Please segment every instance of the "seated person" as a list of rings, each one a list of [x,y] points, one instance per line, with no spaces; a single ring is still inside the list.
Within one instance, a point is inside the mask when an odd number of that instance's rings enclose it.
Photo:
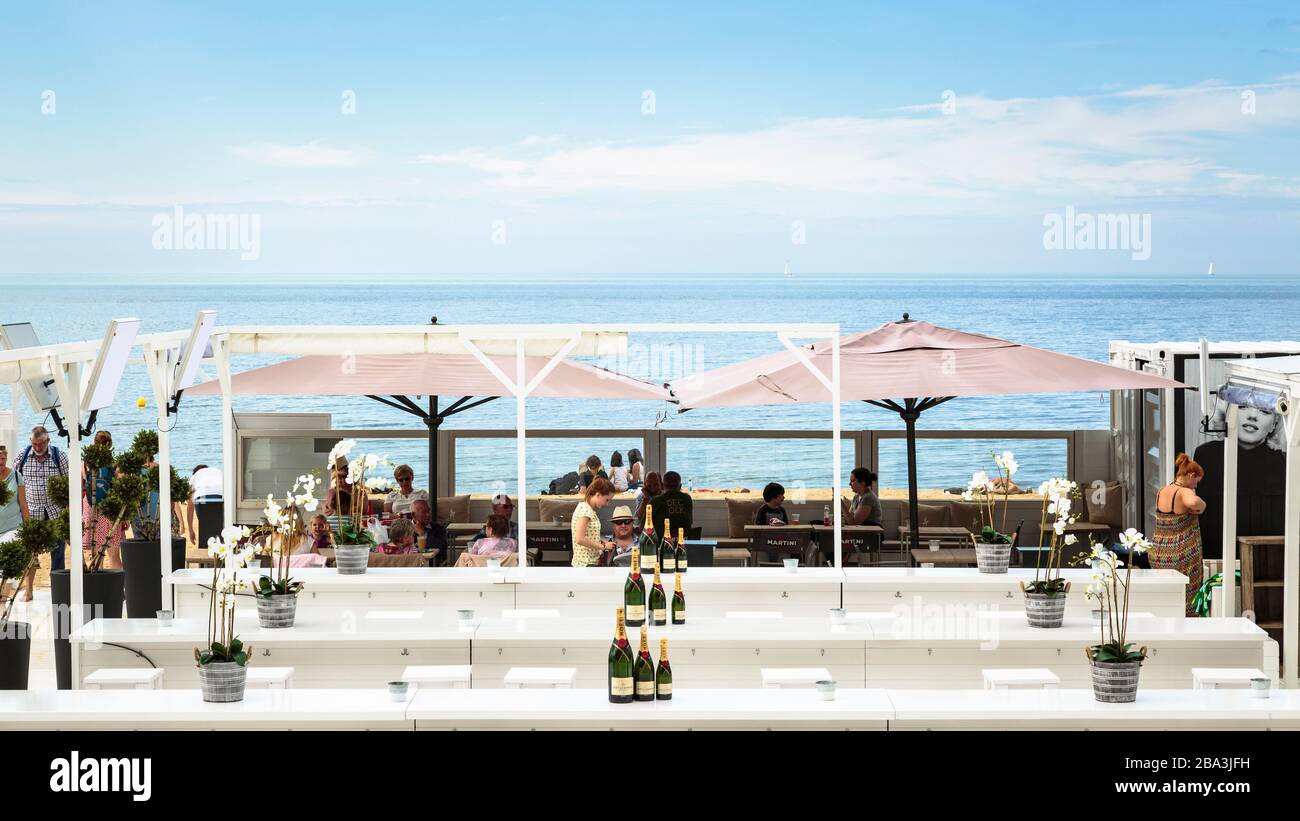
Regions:
[[[598,456],[593,454],[587,458],[583,466],[580,467],[579,476],[579,491],[585,491],[588,485],[597,477],[609,480],[608,475],[604,469]]]
[[[325,515],[318,513],[310,519],[308,534],[310,541],[310,553],[318,553],[322,549],[334,547],[333,534]]]
[[[878,476],[866,467],[858,467],[851,472],[850,485],[854,493],[850,507],[848,525],[871,525],[882,526],[881,504],[874,489]]]
[[[509,521],[501,515],[493,514],[488,519],[486,527],[489,535],[485,538],[474,540],[468,551],[471,555],[498,558],[517,553],[518,546],[517,541],[509,536]]]
[[[502,516],[509,520],[513,518],[515,506],[511,498],[505,494],[498,494],[492,498],[492,508],[493,514]],[[510,528],[509,537],[518,541],[518,524],[510,520]],[[486,526],[475,533],[472,540],[486,538],[488,534]]]
[[[789,516],[783,505],[785,498],[785,488],[777,482],[771,482],[766,485],[763,491],[764,504],[759,506],[756,510],[754,522],[757,525],[788,525],[790,521]]]
[[[610,520],[613,532],[612,541],[615,547],[614,559],[627,555],[638,542],[634,529],[635,523],[631,509],[626,505],[620,505],[614,509]]]
[[[664,491],[650,500],[657,526],[661,528],[664,517],[670,519],[671,537],[675,541],[681,529],[690,530],[693,522],[693,498],[681,490],[681,475],[675,471],[667,471],[662,478]]]
[[[419,552],[416,542],[416,530],[415,523],[408,519],[395,519],[388,529],[388,542],[378,547],[378,551],[387,554],[402,554]]]
[[[450,538],[446,527],[434,520],[432,508],[428,499],[416,499],[412,507],[412,513],[418,545],[421,535],[424,539],[423,550],[428,551],[438,550],[440,556],[447,556]]]
[[[384,510],[391,513],[395,516],[402,516],[412,512],[414,503],[418,500],[430,501],[427,490],[414,487],[414,471],[408,464],[398,465],[394,472],[394,478],[398,485],[398,489],[391,491],[384,499]]]

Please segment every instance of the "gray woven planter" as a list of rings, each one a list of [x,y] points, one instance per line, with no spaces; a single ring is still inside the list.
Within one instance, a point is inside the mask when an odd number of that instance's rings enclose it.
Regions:
[[[288,628],[294,625],[297,598],[296,594],[264,596],[259,594],[256,598],[259,625],[263,628]]]
[[[1093,691],[1096,701],[1106,703],[1135,703],[1142,661],[1120,662],[1096,662],[1091,662]]]
[[[989,574],[1007,574],[1010,561],[1011,544],[989,544],[977,542],[975,546],[977,565],[980,573]]]
[[[370,550],[369,545],[340,545],[335,547],[335,559],[337,571],[341,575],[360,575],[366,572],[368,565]]]
[[[199,666],[199,675],[203,700],[207,702],[225,703],[242,701],[245,693],[247,667],[233,662],[215,662]]]
[[[1053,594],[1026,593],[1025,598],[1025,610],[1028,623],[1031,628],[1058,628],[1062,627],[1067,597],[1065,593]]]

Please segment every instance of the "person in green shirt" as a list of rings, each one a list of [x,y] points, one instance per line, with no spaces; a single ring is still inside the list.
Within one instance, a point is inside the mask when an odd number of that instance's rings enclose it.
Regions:
[[[664,474],[662,479],[664,491],[650,500],[656,520],[656,526],[660,526],[663,518],[668,518],[672,528],[671,537],[675,540],[680,529],[685,529],[689,532],[693,525],[693,501],[691,496],[681,490],[681,475],[675,471],[669,471]]]

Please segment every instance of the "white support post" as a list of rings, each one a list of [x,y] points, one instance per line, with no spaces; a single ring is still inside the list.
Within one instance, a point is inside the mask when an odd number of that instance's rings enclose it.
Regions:
[[[1284,522],[1283,623],[1283,665],[1285,672],[1285,687],[1296,688],[1298,683],[1297,668],[1300,663],[1300,423],[1294,407],[1284,418],[1288,439],[1286,459]]]
[[[1240,407],[1229,403],[1225,417],[1226,436],[1224,444],[1224,463],[1222,515],[1222,568],[1224,606],[1223,613],[1230,618],[1236,616],[1236,604],[1237,516],[1238,416]]]
[[[841,379],[840,368],[841,364],[839,331],[832,339],[832,439],[833,463],[832,502],[834,558],[834,568],[842,570],[842,526],[841,427]]]
[[[232,527],[235,521],[237,487],[232,393],[233,393],[228,336],[224,335],[220,338],[211,340],[222,400],[222,467],[223,489],[223,528]]]
[[[170,400],[170,389],[172,366],[172,349],[147,346],[145,352],[145,360],[154,394],[157,411],[157,426],[159,442],[158,464],[160,481],[159,496],[159,535],[160,547],[161,599],[164,609],[171,609],[171,585],[169,579],[171,568],[172,502],[170,492],[171,461],[170,456],[168,404]]]
[[[1163,389],[1161,393],[1161,431],[1162,435],[1161,462],[1164,468],[1164,485],[1172,484],[1175,478],[1175,462],[1178,452],[1173,421],[1175,417],[1176,398],[1174,389]]]
[[[518,566],[521,572],[526,571],[527,520],[528,516],[526,480],[526,402],[527,394],[524,339],[522,335],[516,338],[516,371],[515,382],[516,388],[517,444],[518,498]]]
[[[69,542],[66,548],[66,564],[70,577],[70,608],[68,624],[70,632],[82,627],[84,592],[83,584],[82,515],[82,496],[83,492],[80,435],[82,363],[78,362],[61,363],[58,356],[50,356],[49,366],[62,409],[69,436],[68,447],[68,480]],[[77,690],[79,681],[77,655],[74,651],[71,661],[72,687]],[[54,614],[53,623],[59,625],[58,614]]]

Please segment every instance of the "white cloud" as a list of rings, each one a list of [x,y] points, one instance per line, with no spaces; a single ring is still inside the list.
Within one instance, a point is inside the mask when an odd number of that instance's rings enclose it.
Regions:
[[[350,168],[369,164],[373,159],[373,153],[365,149],[336,148],[323,145],[317,140],[299,145],[291,145],[261,142],[228,147],[228,154],[263,165],[282,167],[305,168]]]

